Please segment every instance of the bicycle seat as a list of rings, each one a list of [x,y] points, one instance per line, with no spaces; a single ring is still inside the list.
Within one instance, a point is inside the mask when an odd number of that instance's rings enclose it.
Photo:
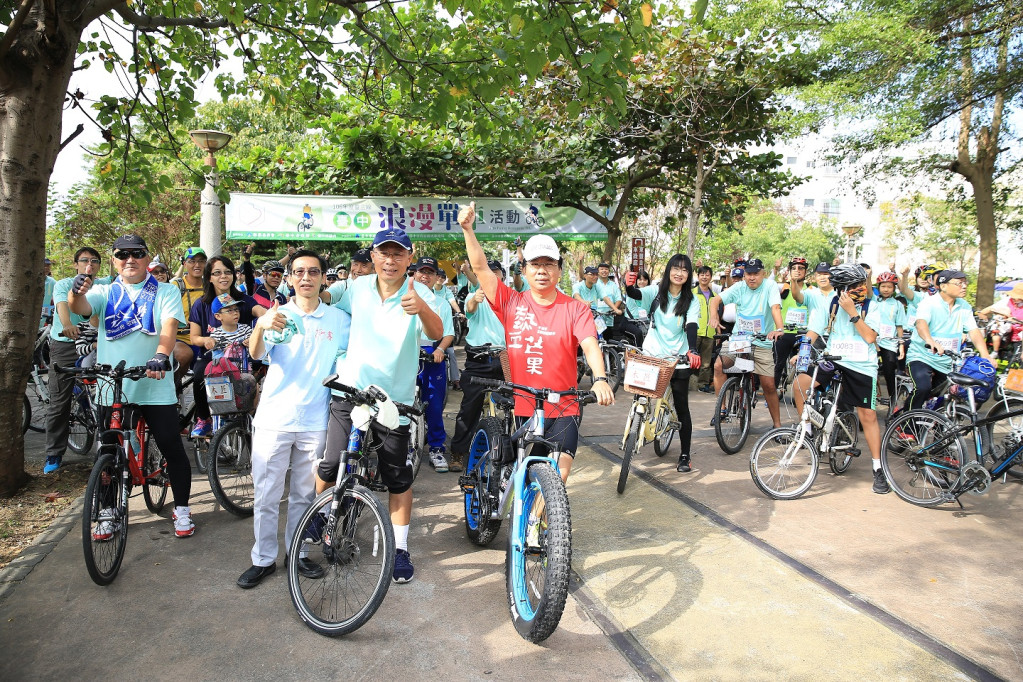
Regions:
[[[949,380],[953,383],[965,387],[986,387],[990,385],[988,381],[972,377],[968,375],[956,372],[953,372],[948,375]]]
[[[491,395],[493,401],[498,408],[504,410],[510,410],[514,408],[514,398],[502,395],[496,392],[492,392]]]

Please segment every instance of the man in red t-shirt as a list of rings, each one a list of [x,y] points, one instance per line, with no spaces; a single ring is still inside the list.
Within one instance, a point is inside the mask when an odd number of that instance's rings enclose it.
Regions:
[[[515,291],[502,282],[488,266],[486,256],[473,231],[476,214],[473,202],[460,210],[458,220],[462,228],[469,261],[492,308],[504,327],[513,383],[558,391],[577,388],[576,352],[580,346],[594,376],[593,390],[602,406],[613,404],[614,396],[606,378],[606,372],[593,318],[587,305],[557,290],[562,271],[562,260],[556,243],[549,235],[535,235],[528,240],[522,253],[526,262],[523,272],[530,288],[523,292]],[[545,438],[561,444],[562,454],[558,463],[562,478],[567,481],[578,442],[579,404],[562,405],[547,403],[546,410]],[[516,417],[529,418],[533,413],[533,403],[517,396],[515,410]]]

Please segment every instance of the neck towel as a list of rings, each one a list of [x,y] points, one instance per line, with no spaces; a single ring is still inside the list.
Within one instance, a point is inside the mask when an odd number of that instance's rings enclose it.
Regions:
[[[109,289],[105,313],[106,337],[108,341],[117,340],[137,331],[150,335],[157,334],[154,317],[154,309],[159,282],[150,274],[133,301],[128,288],[118,276]]]

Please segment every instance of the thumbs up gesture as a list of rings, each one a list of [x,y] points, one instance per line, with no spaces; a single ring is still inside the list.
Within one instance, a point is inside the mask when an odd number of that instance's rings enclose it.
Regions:
[[[471,201],[469,206],[460,208],[458,215],[458,221],[463,230],[472,230],[476,219],[476,206],[475,201]]]
[[[256,325],[260,330],[270,330],[281,331],[286,327],[287,319],[285,315],[279,311],[279,301],[275,300],[271,308],[257,320]]]
[[[418,294],[413,283],[410,280],[407,292],[401,297],[400,302],[403,309],[408,315],[417,315],[427,305]]]

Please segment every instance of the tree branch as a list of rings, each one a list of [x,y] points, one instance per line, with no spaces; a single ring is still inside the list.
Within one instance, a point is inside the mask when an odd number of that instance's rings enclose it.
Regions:
[[[74,132],[69,135],[64,141],[60,143],[58,150],[58,154],[69,144],[76,138],[84,131],[84,124],[79,123],[76,128]]]
[[[2,62],[14,41],[30,10],[33,0],[22,0],[17,13],[0,41],[0,62]]]
[[[231,23],[225,18],[214,20],[204,17],[173,17],[140,15],[126,6],[112,8],[128,24],[136,27],[142,31],[149,31],[164,27],[187,26],[208,30],[227,27]]]

